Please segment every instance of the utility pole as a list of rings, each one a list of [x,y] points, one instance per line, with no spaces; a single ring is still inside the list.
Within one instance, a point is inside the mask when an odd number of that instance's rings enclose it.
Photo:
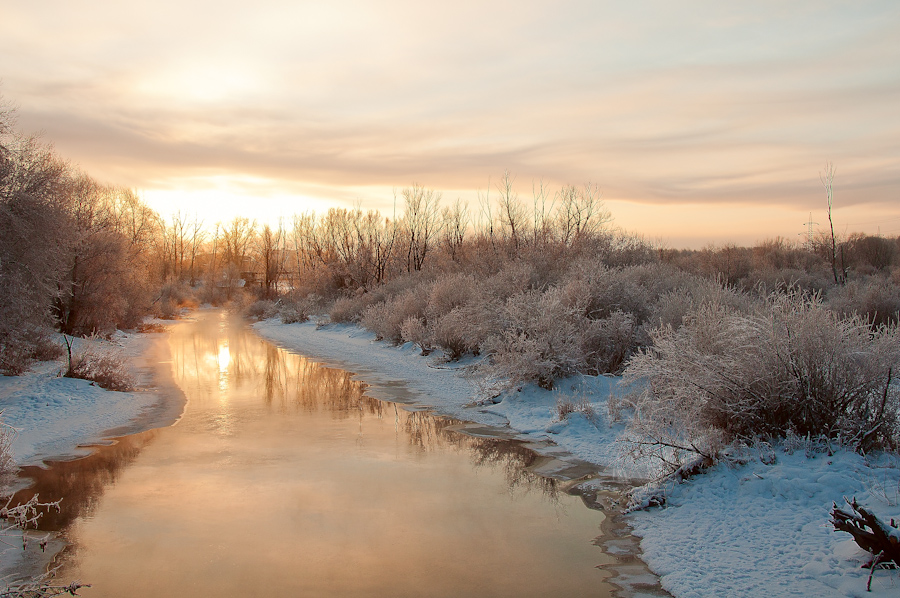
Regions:
[[[807,229],[805,233],[798,233],[798,235],[806,235],[806,241],[805,245],[807,250],[811,251],[813,247],[812,238],[813,240],[813,226],[820,223],[813,222],[811,213],[810,211],[809,220],[807,223],[804,223]]]

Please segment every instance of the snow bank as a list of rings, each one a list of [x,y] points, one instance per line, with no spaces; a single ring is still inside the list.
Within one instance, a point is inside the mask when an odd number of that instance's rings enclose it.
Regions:
[[[871,594],[864,592],[868,571],[859,568],[866,556],[845,533],[834,532],[829,522],[831,504],[853,496],[886,520],[900,517],[900,460],[891,456],[874,463],[854,453],[840,452],[832,456],[778,450],[773,465],[754,459],[738,467],[722,463],[706,473],[667,489],[667,507],[630,515],[637,536],[641,536],[642,557],[662,579],[663,586],[677,597],[764,596],[847,596],[894,597],[900,595],[900,580],[896,571],[877,571],[874,577]],[[622,465],[615,441],[623,428],[607,418],[607,398],[619,390],[617,378],[592,377],[564,380],[551,392],[531,386],[490,399],[464,376],[461,365],[441,366],[434,357],[423,357],[409,344],[395,348],[375,341],[373,334],[351,325],[330,325],[317,330],[315,322],[285,325],[273,319],[255,324],[256,331],[280,345],[326,363],[350,369],[371,385],[374,396],[406,388],[408,400],[436,408],[439,412],[480,423],[509,426],[527,439],[550,439],[576,457],[632,476],[643,472]],[[559,399],[586,398],[595,413],[592,419],[576,411],[560,421],[556,404]]]
[[[116,392],[105,390],[86,380],[63,378],[58,375],[64,368],[63,362],[48,362],[37,364],[33,370],[16,377],[0,376],[0,409],[3,422],[15,430],[12,451],[17,465],[38,465],[44,460],[85,454],[84,445],[102,442],[104,438],[167,424],[177,419],[183,407],[183,398],[178,390],[157,375],[154,363],[165,359],[159,353],[165,349],[164,334],[132,334],[118,333],[111,343],[131,365],[138,390],[131,392]],[[94,342],[77,339],[76,343]]]
[[[490,399],[465,373],[470,362],[444,363],[439,353],[424,357],[411,342],[397,347],[375,340],[375,335],[354,325],[332,324],[317,329],[315,321],[285,325],[275,318],[253,324],[256,331],[273,342],[321,362],[350,370],[371,386],[367,393],[376,397],[396,401],[399,397],[412,403],[433,408],[444,415],[495,426],[508,426],[526,440],[550,440],[578,459],[609,467],[619,464],[615,440],[622,430],[621,425],[608,422],[606,402],[611,393],[616,392],[618,378],[584,376],[561,381],[558,390],[549,392],[532,385]],[[585,397],[591,403],[595,416],[593,422],[576,413],[560,422],[556,405],[560,398]]]
[[[843,504],[843,497],[855,497],[886,521],[900,514],[900,458],[884,456],[873,462],[853,452],[806,454],[803,450],[791,454],[777,448],[774,463],[769,466],[757,458],[737,468],[722,462],[703,475],[667,489],[667,507],[632,514],[631,519],[635,534],[643,537],[641,544],[645,559],[662,578],[664,587],[678,597],[723,596],[900,596],[900,579],[895,571],[875,571],[871,594],[864,591],[868,572],[859,568],[871,555],[857,548],[849,534],[834,531],[829,521],[832,503]]]

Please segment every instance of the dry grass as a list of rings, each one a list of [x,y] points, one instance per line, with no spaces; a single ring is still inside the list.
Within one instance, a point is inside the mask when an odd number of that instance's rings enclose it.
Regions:
[[[125,361],[120,352],[96,347],[86,347],[73,354],[64,377],[88,380],[107,390],[120,391],[126,392],[134,389],[134,381],[126,367]]]

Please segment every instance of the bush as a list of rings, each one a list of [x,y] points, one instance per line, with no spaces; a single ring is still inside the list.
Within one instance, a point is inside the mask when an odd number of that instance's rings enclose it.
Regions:
[[[360,291],[351,297],[341,297],[336,300],[329,311],[329,318],[331,322],[338,323],[344,323],[359,322],[364,311],[372,305],[384,301],[385,295],[382,289],[378,289],[373,291]]]
[[[483,344],[488,337],[499,332],[499,318],[497,314],[501,308],[495,303],[489,302],[460,306],[431,322],[431,333],[432,343],[442,349],[446,357],[452,361],[458,360],[468,353],[479,354]]]
[[[590,422],[596,425],[599,421],[593,405],[585,395],[582,394],[576,397],[572,397],[561,395],[557,395],[556,408],[557,414],[556,421],[563,421],[567,419],[570,414],[579,413]]]
[[[401,326],[401,337],[404,342],[410,342],[417,345],[421,348],[423,356],[431,352],[430,334],[426,328],[426,324],[424,318],[410,316],[405,320]]]
[[[47,361],[55,359],[61,356],[63,352],[62,348],[58,343],[54,342],[48,330],[39,326],[26,325],[5,330],[0,329],[0,374],[9,375],[19,375],[27,371],[33,361]]]
[[[563,295],[558,288],[551,288],[547,292],[529,291],[509,298],[500,313],[501,325],[498,333],[489,335],[483,343],[482,349],[489,359],[480,366],[485,375],[510,386],[533,382],[544,388],[551,389],[555,379],[575,374],[582,363],[579,332],[574,322],[575,310],[563,303]]]
[[[873,327],[885,324],[896,324],[900,318],[900,286],[896,285],[888,278],[880,276],[870,276],[862,279],[854,280],[843,286],[834,287],[828,296],[828,305],[834,310],[844,316],[850,316],[856,314],[865,317]]]
[[[281,320],[283,324],[303,323],[309,320],[308,310],[303,306],[297,303],[289,303],[280,307],[278,311]]]
[[[424,286],[419,286],[408,290],[383,302],[369,306],[363,313],[361,323],[364,327],[374,332],[379,340],[387,340],[395,344],[400,344],[403,340],[401,328],[408,318],[423,318],[425,314],[428,288]]]
[[[275,302],[270,300],[257,300],[245,308],[244,313],[245,316],[259,320],[263,320],[272,318],[279,314],[279,309]]]
[[[752,313],[741,313],[719,303],[707,303],[691,311],[680,330],[665,326],[653,331],[654,346],[632,358],[624,374],[633,391],[625,400],[633,415],[629,428],[629,441],[634,454],[654,456],[676,466],[688,453],[712,458],[728,443],[759,438],[782,437],[789,433],[840,440],[862,451],[900,446],[898,431],[900,387],[896,381],[900,350],[900,333],[896,326],[873,329],[859,316],[845,318],[824,307],[819,300],[796,293],[774,295]]]
[[[106,389],[116,391],[131,391],[134,387],[134,382],[126,367],[124,359],[119,352],[107,350],[97,347],[87,346],[72,354],[64,377],[89,380]]]
[[[582,362],[577,369],[582,373],[597,375],[608,373],[619,373],[626,361],[637,348],[636,329],[633,316],[620,311],[615,311],[606,319],[585,321],[579,328],[578,340]]]

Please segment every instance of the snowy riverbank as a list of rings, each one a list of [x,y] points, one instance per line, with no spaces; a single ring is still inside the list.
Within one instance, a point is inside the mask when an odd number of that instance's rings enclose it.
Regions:
[[[106,442],[111,438],[171,424],[179,418],[184,408],[184,396],[174,383],[167,368],[157,366],[169,359],[165,333],[142,334],[119,333],[110,341],[75,339],[73,348],[77,350],[84,342],[103,345],[102,350],[119,352],[136,385],[136,391],[118,392],[106,390],[86,380],[59,377],[65,366],[65,359],[35,364],[32,370],[18,376],[0,376],[0,408],[3,423],[12,430],[10,450],[17,466],[40,465],[46,460],[71,458],[87,454],[89,445]],[[61,540],[52,537],[45,551],[39,550],[37,541],[29,543],[27,550],[23,551],[20,532],[10,529],[0,536],[0,583],[41,575],[56,553],[65,546]]]
[[[17,466],[38,465],[46,459],[71,457],[86,454],[88,450],[79,447],[103,441],[107,438],[171,424],[179,418],[184,406],[184,398],[162,367],[157,369],[156,364],[168,360],[164,333],[140,334],[119,332],[111,341],[93,341],[75,339],[74,351],[84,343],[102,344],[105,350],[117,351],[127,363],[137,388],[130,392],[115,392],[106,390],[86,380],[59,377],[59,373],[65,368],[64,357],[58,361],[38,363],[29,371],[19,376],[0,376],[0,407],[3,422],[14,430],[11,446],[13,456]]]
[[[900,459],[891,456],[870,460],[842,450],[831,456],[813,451],[808,458],[804,447],[777,447],[747,452],[745,465],[721,463],[705,474],[667,489],[667,507],[634,514],[630,517],[648,565],[662,577],[663,586],[677,597],[762,596],[896,596],[900,591],[900,577],[896,571],[876,571],[870,594],[865,591],[867,572],[859,567],[866,556],[845,533],[834,532],[828,520],[832,503],[854,495],[886,520],[900,518]],[[484,398],[475,384],[461,375],[459,364],[442,365],[433,357],[422,357],[412,345],[394,347],[374,340],[374,335],[353,325],[330,325],[317,330],[314,322],[284,325],[275,319],[255,324],[258,333],[284,347],[329,364],[352,370],[372,386],[370,394],[391,393],[399,386],[409,391],[411,401],[432,407],[444,414],[482,423],[505,425],[533,440],[550,439],[575,457],[634,475],[635,471],[622,463],[614,440],[622,431],[621,424],[608,421],[606,403],[610,394],[619,391],[616,378],[586,378],[565,381],[553,393],[532,387],[498,397],[499,403],[472,404]],[[596,416],[591,422],[576,411],[560,422],[556,403],[561,395],[569,400],[588,399]]]

